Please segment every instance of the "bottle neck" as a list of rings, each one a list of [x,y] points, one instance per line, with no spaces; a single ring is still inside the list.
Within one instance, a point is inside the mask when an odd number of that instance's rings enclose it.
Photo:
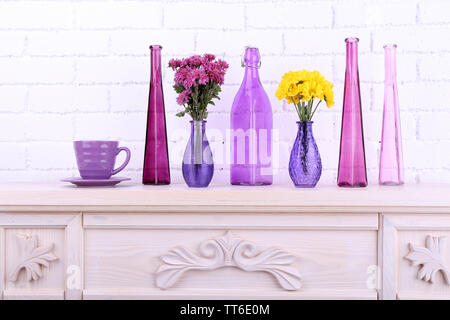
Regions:
[[[299,130],[306,130],[311,131],[312,129],[312,127],[313,121],[297,121],[298,126]]]
[[[156,83],[161,83],[161,48],[159,47],[152,47],[150,57],[151,55],[151,76],[150,78],[151,82]]]
[[[396,83],[396,48],[394,47],[385,47],[385,84],[390,85]]]
[[[347,73],[355,75],[357,73],[358,69],[358,46],[357,42],[347,42],[346,61],[346,67]]]
[[[242,83],[243,86],[250,86],[261,85],[261,81],[259,79],[259,71],[257,68],[249,67],[245,67],[244,79]]]
[[[200,121],[196,120],[192,120],[190,121],[191,125],[191,132],[197,131],[197,133],[200,129],[203,133],[205,132],[205,128],[206,122],[205,120]]]

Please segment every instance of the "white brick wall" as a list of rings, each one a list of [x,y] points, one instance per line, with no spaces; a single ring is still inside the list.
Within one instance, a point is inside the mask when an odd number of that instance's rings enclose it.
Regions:
[[[273,97],[282,73],[292,69],[318,69],[335,85],[336,105],[331,109],[322,108],[315,117],[315,133],[325,166],[320,184],[332,184],[336,180],[345,64],[345,37],[357,35],[360,39],[360,71],[369,183],[377,182],[383,96],[383,43],[394,42],[398,44],[398,78],[407,182],[450,182],[450,0],[356,0],[250,1],[213,0],[171,1],[72,0],[44,1],[0,0],[0,181],[52,181],[77,173],[71,142],[75,139],[117,139],[132,149],[133,155],[129,166],[123,174],[140,180],[143,159],[149,72],[149,44],[163,44],[163,62],[165,66],[170,58],[206,52],[214,53],[226,59],[230,64],[220,102],[210,109],[208,128],[217,159],[224,153],[220,151],[229,121],[229,110],[244,73],[239,63],[243,47],[249,44],[260,48],[262,56],[261,78],[272,103],[275,128],[279,128],[279,168],[275,176],[275,183],[290,183],[286,168],[290,150],[296,131],[296,116],[292,107]],[[175,94],[171,88],[173,73],[164,67],[163,75],[173,182],[182,182],[180,167],[189,119],[176,118]],[[217,162],[214,183],[228,183],[228,167],[222,163],[223,156]]]

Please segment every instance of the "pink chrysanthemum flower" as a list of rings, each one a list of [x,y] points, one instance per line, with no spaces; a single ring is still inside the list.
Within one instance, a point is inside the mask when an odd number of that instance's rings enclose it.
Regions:
[[[186,113],[190,114],[194,120],[204,120],[207,116],[207,105],[211,103],[213,99],[219,99],[218,95],[221,90],[220,86],[224,83],[224,76],[229,66],[225,61],[218,59],[212,54],[205,54],[202,56],[196,55],[183,59],[171,59],[168,66],[175,71],[175,83],[174,88],[178,94],[177,103],[181,105],[185,105],[185,110],[176,115],[182,116]],[[193,94],[196,94],[195,99],[191,99]]]

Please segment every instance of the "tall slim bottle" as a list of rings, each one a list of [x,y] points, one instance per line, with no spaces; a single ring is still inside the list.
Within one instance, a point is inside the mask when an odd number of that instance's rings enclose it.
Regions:
[[[247,47],[242,61],[242,65],[245,69],[244,78],[240,88],[237,93],[234,100],[231,112],[231,156],[230,179],[231,184],[236,185],[268,185],[272,184],[273,177],[272,166],[272,128],[273,124],[271,104],[267,95],[263,88],[260,80],[258,71],[261,64],[261,60],[258,48]]]
[[[367,187],[367,177],[364,142],[361,103],[358,64],[358,38],[346,38],[346,69],[342,118],[339,163],[337,183],[339,187]]]
[[[380,158],[379,175],[379,184],[386,185],[400,185],[404,183],[402,144],[400,120],[398,101],[397,83],[396,76],[396,50],[397,46],[394,44],[384,46],[385,52],[385,77],[384,98],[383,119]]]
[[[149,95],[146,140],[143,173],[143,184],[161,185],[170,184],[170,177],[167,138],[165,114],[164,99],[162,84],[161,63],[161,51],[162,47],[158,45],[150,45],[151,55],[151,71]]]

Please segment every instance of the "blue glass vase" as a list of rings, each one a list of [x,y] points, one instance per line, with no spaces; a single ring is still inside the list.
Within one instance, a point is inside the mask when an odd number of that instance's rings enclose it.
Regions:
[[[289,174],[295,186],[302,188],[310,188],[315,187],[321,176],[322,170],[322,166],[320,154],[312,132],[312,126],[313,122],[297,122],[298,126],[298,132],[291,154],[289,164]]]
[[[206,121],[190,121],[191,125],[191,134],[183,157],[182,168],[183,177],[186,183],[190,187],[207,187],[211,181],[213,176],[214,170],[213,158],[209,142],[205,133],[205,127]]]

